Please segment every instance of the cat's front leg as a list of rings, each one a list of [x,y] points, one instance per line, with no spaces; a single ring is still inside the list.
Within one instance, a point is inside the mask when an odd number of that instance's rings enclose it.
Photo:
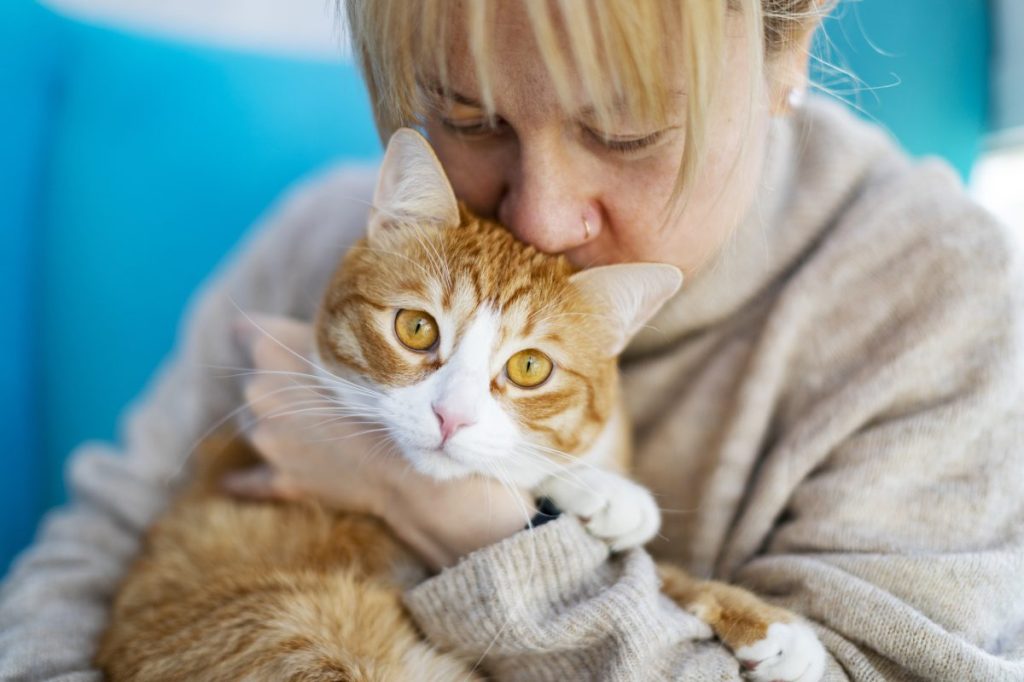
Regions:
[[[550,499],[561,511],[578,517],[592,535],[608,543],[613,551],[620,551],[644,545],[656,535],[660,526],[660,512],[652,494],[645,488],[622,476],[602,469],[573,467],[543,481],[533,493]]]

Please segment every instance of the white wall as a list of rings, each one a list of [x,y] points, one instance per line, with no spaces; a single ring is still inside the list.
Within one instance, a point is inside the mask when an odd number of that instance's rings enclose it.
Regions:
[[[125,28],[135,28],[163,35],[177,36],[223,46],[306,56],[333,58],[347,53],[334,7],[334,0],[42,0],[43,4],[69,15],[95,22]]]
[[[1017,128],[1024,128],[1024,0],[994,0],[993,8],[996,13],[994,22],[993,49],[994,124],[998,129]]]

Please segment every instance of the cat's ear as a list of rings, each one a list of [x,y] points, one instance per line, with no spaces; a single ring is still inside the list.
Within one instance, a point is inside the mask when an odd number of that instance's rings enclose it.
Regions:
[[[377,187],[374,195],[368,231],[371,241],[381,229],[404,223],[427,224],[442,227],[454,227],[459,225],[459,210],[453,191],[440,163],[429,144],[419,133],[409,128],[400,128],[390,138],[381,166]]]
[[[587,269],[573,275],[570,280],[597,310],[609,334],[607,353],[611,356],[619,354],[640,329],[682,285],[683,273],[673,265],[650,263],[632,263],[603,266]]]

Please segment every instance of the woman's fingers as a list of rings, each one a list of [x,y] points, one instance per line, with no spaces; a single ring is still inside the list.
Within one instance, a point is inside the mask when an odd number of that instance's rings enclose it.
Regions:
[[[269,418],[291,405],[307,404],[322,397],[319,385],[301,378],[297,380],[287,376],[263,375],[248,380],[243,387],[243,395],[253,415],[259,418]]]
[[[236,319],[235,329],[240,341],[247,350],[255,369],[259,370],[308,373],[312,374],[312,364],[306,359],[312,349],[312,328],[309,324],[284,317],[263,315],[250,315]]]
[[[313,372],[313,365],[305,358],[311,348],[312,330],[310,325],[289,318],[259,315],[238,318],[235,325],[240,341],[247,350],[253,365],[253,375],[244,382],[243,393],[252,415],[257,422],[291,415],[301,406],[312,409],[323,396],[320,385]]]

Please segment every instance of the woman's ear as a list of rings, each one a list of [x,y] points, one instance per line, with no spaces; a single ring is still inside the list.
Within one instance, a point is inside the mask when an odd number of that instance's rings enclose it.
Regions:
[[[368,230],[371,241],[384,229],[404,224],[427,225],[441,227],[456,227],[459,223],[459,210],[453,191],[440,163],[426,139],[416,131],[402,127],[391,136],[381,164],[377,187],[374,195]]]
[[[814,35],[820,25],[823,15],[815,14],[804,19],[798,33],[784,49],[771,57],[767,65],[771,114],[778,116],[789,115],[800,103],[809,86],[809,67],[811,47]],[[826,4],[825,0],[815,0],[814,4],[819,11],[824,13]]]

